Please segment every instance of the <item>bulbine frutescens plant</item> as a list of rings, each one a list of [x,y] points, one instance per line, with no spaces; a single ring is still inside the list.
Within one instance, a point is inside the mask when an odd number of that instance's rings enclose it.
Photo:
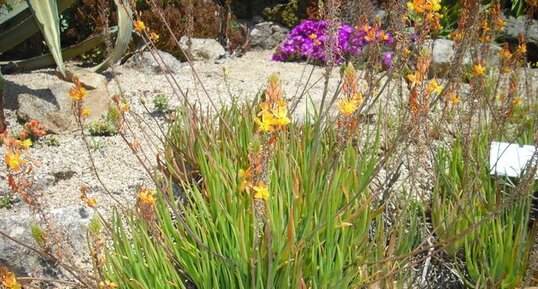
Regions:
[[[489,146],[492,136],[484,128],[472,141],[467,151],[463,146],[462,138],[456,139],[450,150],[441,150],[438,154],[436,162],[436,183],[432,200],[432,220],[440,239],[447,242],[447,252],[455,257],[461,254],[466,262],[460,268],[466,278],[467,285],[473,288],[516,288],[521,286],[529,260],[532,244],[533,233],[529,231],[529,214],[532,194],[537,189],[536,181],[526,185],[520,180],[498,177],[490,175],[488,163],[489,159]],[[465,165],[465,153],[469,153],[476,163]],[[462,237],[453,241],[458,236]],[[464,237],[460,236],[468,232]]]
[[[346,126],[348,136],[363,136],[358,139],[339,137],[341,128],[330,124],[321,125],[317,120],[307,119],[304,123],[290,122],[277,79],[272,77],[260,105],[232,106],[215,115],[199,115],[184,109],[171,129],[168,139],[167,171],[170,177],[160,188],[155,209],[155,217],[142,219],[134,216],[124,224],[117,218],[113,237],[115,245],[109,256],[108,279],[127,288],[189,288],[192,283],[198,288],[351,288],[373,282],[384,274],[404,267],[406,259],[393,261],[390,268],[368,262],[406,253],[413,249],[417,230],[415,223],[403,221],[397,237],[383,227],[382,206],[377,204],[369,187],[378,161],[379,138],[378,125]],[[386,250],[387,239],[393,241]]]

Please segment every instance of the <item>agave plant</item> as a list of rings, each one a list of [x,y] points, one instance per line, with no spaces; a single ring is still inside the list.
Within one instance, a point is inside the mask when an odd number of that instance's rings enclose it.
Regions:
[[[103,35],[94,36],[76,45],[62,49],[60,42],[60,21],[59,14],[71,6],[76,1],[72,0],[26,0],[4,15],[0,15],[0,54],[10,50],[36,33],[41,32],[51,53],[27,59],[6,61],[0,62],[0,67],[18,71],[27,71],[56,65],[61,76],[66,77],[64,61],[77,56],[94,48],[105,41]],[[110,29],[110,34],[116,36],[115,45],[109,56],[101,63],[89,69],[95,72],[106,70],[110,65],[118,61],[126,51],[131,38],[133,26],[132,11],[127,0],[113,0],[117,7],[118,17],[118,25]],[[0,132],[6,127],[3,113],[3,79],[0,74],[0,122]]]

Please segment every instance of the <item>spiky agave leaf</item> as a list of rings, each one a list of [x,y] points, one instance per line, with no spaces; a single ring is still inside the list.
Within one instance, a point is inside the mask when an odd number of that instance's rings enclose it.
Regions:
[[[27,3],[23,3],[14,7],[14,10],[4,15],[0,15],[0,53],[7,51],[21,43],[36,33],[40,30],[39,26],[30,9]],[[76,0],[58,0],[58,12],[61,13],[73,4]]]
[[[52,66],[56,63],[51,53],[27,59],[7,61],[0,61],[0,66],[3,66],[8,71],[28,71]],[[98,34],[79,43],[62,49],[62,56],[64,60],[68,60],[78,56],[100,45],[104,42],[104,34]],[[118,31],[118,27],[111,27],[108,33],[112,36],[116,35]]]
[[[61,50],[60,35],[59,16],[57,4],[57,0],[27,0],[27,2],[33,12],[34,16],[43,35],[46,43],[52,55],[61,74],[65,76],[65,69]]]
[[[128,49],[128,46],[132,36],[133,25],[132,14],[132,9],[127,1],[119,0],[114,0],[117,7],[118,15],[118,30],[114,48],[108,57],[103,62],[96,66],[91,69],[96,72],[100,72],[105,70],[113,64],[120,60]]]

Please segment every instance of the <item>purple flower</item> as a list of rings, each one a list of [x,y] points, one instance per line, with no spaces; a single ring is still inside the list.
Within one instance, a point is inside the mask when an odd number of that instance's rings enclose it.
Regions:
[[[326,44],[330,38],[328,30],[329,23],[325,21],[304,20],[291,31],[284,41],[280,44],[272,58],[274,61],[286,61],[309,60],[313,62],[325,64],[328,60]],[[366,45],[371,42],[372,35],[381,43],[388,45],[392,44],[393,40],[391,35],[375,28],[368,26],[370,30],[359,29],[343,23],[337,23],[336,44],[334,48],[332,60],[338,63],[342,63],[344,59],[350,56],[358,56]],[[393,56],[388,56],[391,60]]]
[[[385,51],[382,55],[382,61],[385,66],[389,68],[393,66],[393,62],[394,52],[390,51],[386,52]]]

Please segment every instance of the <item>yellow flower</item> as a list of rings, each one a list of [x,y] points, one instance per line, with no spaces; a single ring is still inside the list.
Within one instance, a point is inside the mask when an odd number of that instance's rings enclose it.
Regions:
[[[443,88],[443,87],[439,85],[436,79],[435,78],[431,80],[428,86],[428,91],[432,92],[435,91],[439,94],[442,92]]]
[[[155,195],[156,194],[155,191],[150,190],[146,188],[140,191],[138,198],[139,202],[146,205],[151,205],[155,204],[156,200]]]
[[[416,86],[418,82],[419,82],[421,77],[420,78],[420,73],[416,72],[417,73],[409,74],[408,73],[407,78],[411,86],[412,87]]]
[[[522,100],[521,97],[517,96],[512,100],[512,104],[515,106],[520,106],[522,104]]]
[[[27,149],[31,147],[32,146],[32,142],[31,139],[25,139],[24,141],[20,141],[19,146],[23,147]]]
[[[123,102],[120,108],[120,111],[123,112],[127,112],[130,108],[130,104],[127,102]]]
[[[93,208],[96,204],[96,199],[92,197],[93,198],[88,198],[86,201],[86,203],[88,206]]]
[[[286,107],[278,107],[277,109],[273,111],[273,114],[275,118],[274,120],[274,124],[277,125],[283,126],[289,124],[291,121],[287,116],[288,111]]]
[[[357,103],[355,100],[345,99],[341,99],[338,104],[338,108],[341,113],[347,116],[350,116],[357,108]]]
[[[527,47],[525,43],[522,43],[518,45],[517,52],[521,54],[526,54],[527,52]]]
[[[481,64],[477,64],[473,66],[472,70],[475,77],[479,77],[484,76],[485,72],[485,69]]]
[[[3,285],[9,289],[18,289],[22,288],[20,284],[20,283],[17,282],[15,275],[11,272],[7,272],[4,276],[2,283],[2,285]]]
[[[160,35],[154,32],[151,32],[150,35],[150,39],[155,42],[156,40],[157,42],[160,38]]]
[[[86,108],[83,108],[81,111],[81,116],[84,118],[88,118],[91,112],[90,109]]]
[[[242,191],[250,187],[251,185],[250,179],[252,175],[252,171],[250,167],[246,170],[240,169],[238,173],[238,175],[241,181],[239,190]]]
[[[253,190],[256,192],[254,196],[255,199],[263,199],[267,201],[269,198],[270,194],[268,189],[263,181],[258,182],[258,186],[253,186]]]
[[[254,120],[259,126],[259,131],[266,132],[272,132],[276,129],[272,126],[275,122],[275,120],[273,116],[270,112],[266,111],[262,111],[261,114],[261,119],[257,117],[254,118]]]
[[[139,20],[134,23],[134,27],[135,31],[140,32],[146,29],[145,25],[143,21],[142,21]]]
[[[14,154],[11,150],[7,150],[5,157],[5,159],[7,166],[16,172],[20,170],[20,166],[28,161],[21,159],[21,152],[17,150]]]

